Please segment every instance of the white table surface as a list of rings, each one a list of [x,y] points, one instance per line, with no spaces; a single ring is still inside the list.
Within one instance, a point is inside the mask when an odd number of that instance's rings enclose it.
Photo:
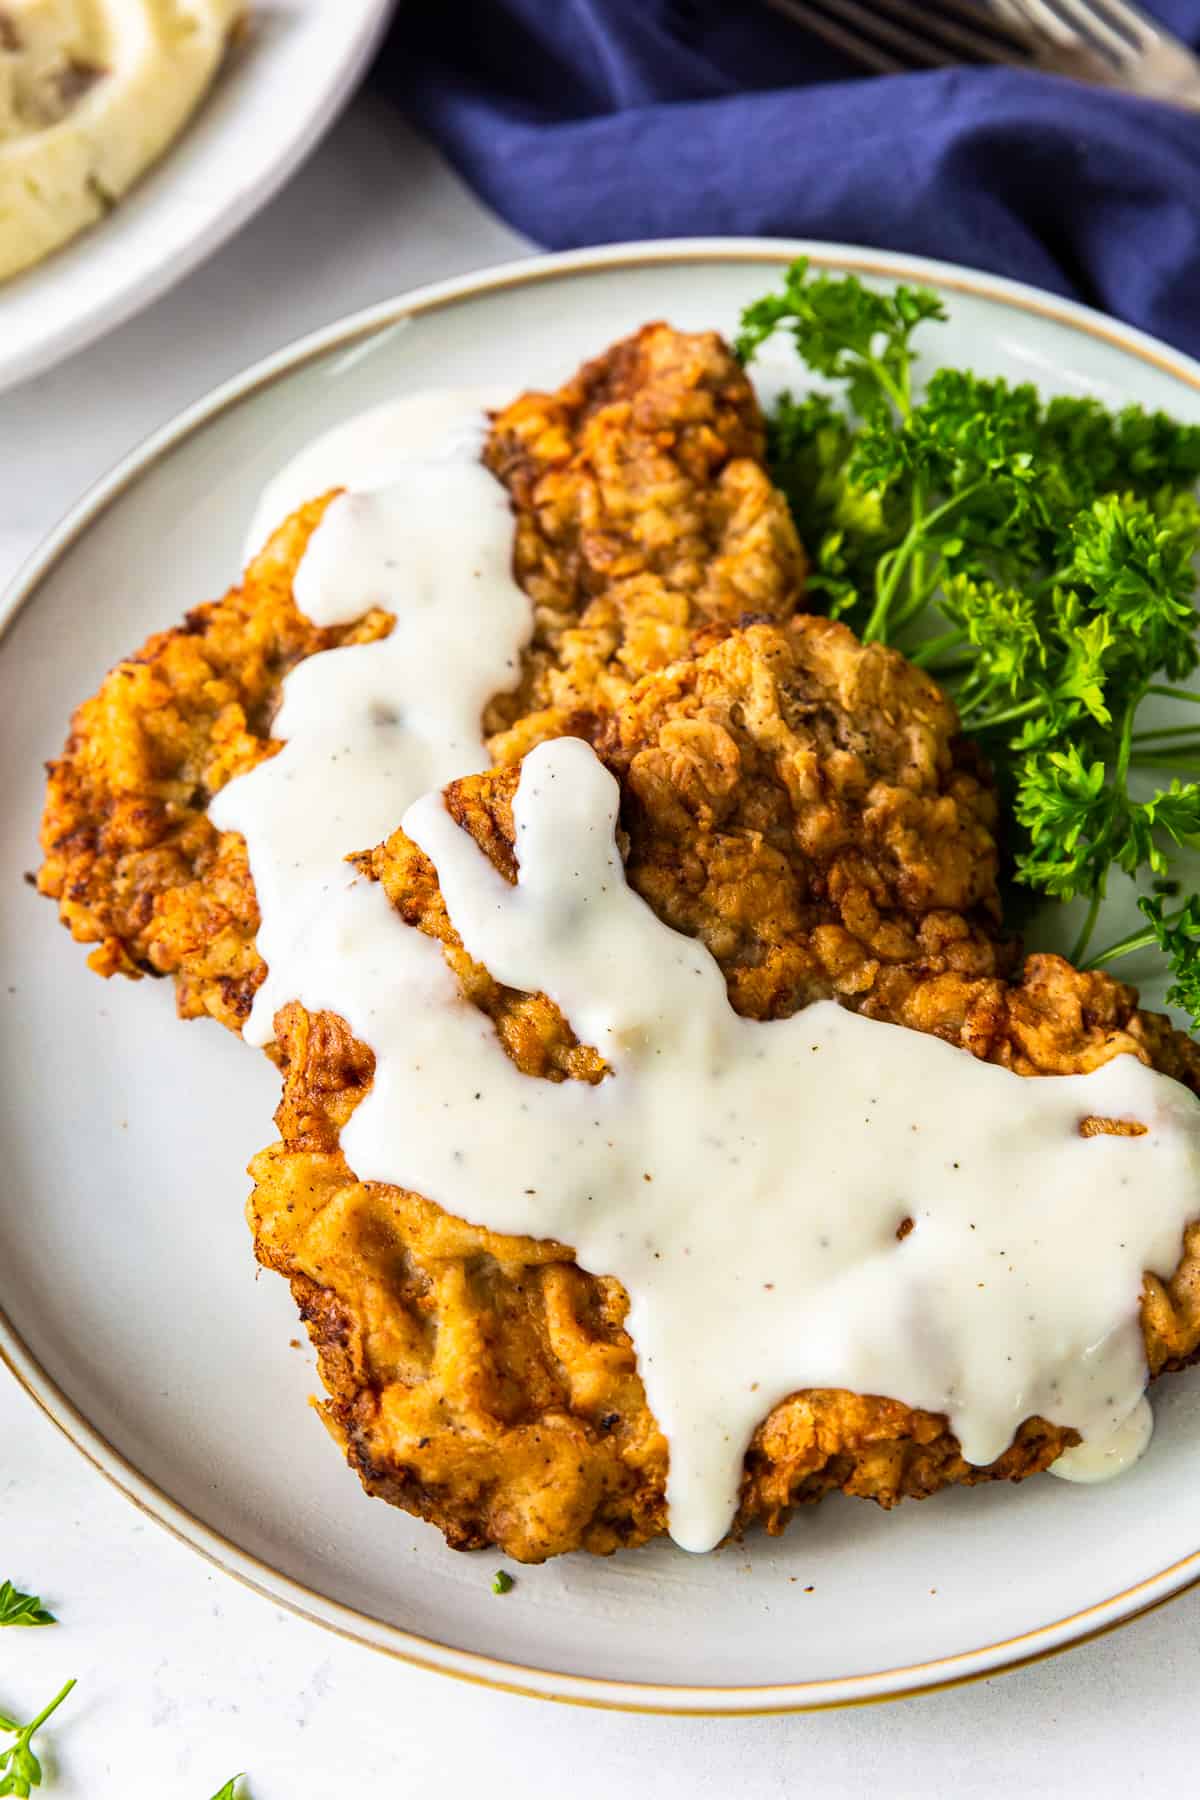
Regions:
[[[1200,1591],[1112,1636],[1024,1671],[912,1702],[817,1715],[725,1721],[622,1716],[513,1698],[417,1672],[294,1618],[215,1571],[138,1513],[89,1467],[0,1371],[0,1575],[40,1592],[62,1620],[54,1629],[0,1633],[0,1708],[26,1718],[72,1674],[80,1683],[54,1724],[45,1792],[71,1800],[207,1800],[231,1773],[248,1770],[251,1800],[323,1800],[353,1793],[569,1797],[573,1800],[721,1800],[795,1794],[919,1796],[1195,1794],[1197,1786]],[[216,257],[147,313],[52,372],[0,398],[0,582],[89,484],[152,429],[250,360],[339,315],[417,284],[519,255],[525,243],[479,207],[440,160],[375,101],[362,98],[279,199]]]

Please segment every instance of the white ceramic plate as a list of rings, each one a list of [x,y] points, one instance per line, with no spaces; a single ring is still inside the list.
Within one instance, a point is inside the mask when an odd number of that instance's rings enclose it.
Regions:
[[[163,157],[106,218],[39,265],[0,286],[0,390],[51,366],[151,302],[214,250],[268,200],[328,128],[351,93],[381,35],[395,0],[247,0],[250,24],[197,113]]]
[[[664,1543],[605,1561],[576,1556],[522,1572],[504,1600],[489,1589],[499,1557],[453,1555],[433,1531],[364,1496],[304,1402],[315,1381],[284,1283],[255,1275],[242,1214],[245,1160],[271,1138],[277,1082],[267,1062],[213,1024],[177,1024],[169,984],[100,982],[19,873],[35,864],[42,758],[58,750],[68,713],[116,657],[231,580],[257,491],[298,443],[387,394],[437,381],[553,384],[613,338],[658,315],[685,327],[734,327],[739,309],[801,247],[831,267],[932,283],[945,291],[953,321],[934,336],[939,358],[1117,402],[1136,399],[1200,421],[1200,368],[1134,332],[1031,290],[937,264],[826,246],[716,241],[595,251],[531,262],[423,291],[326,330],[240,377],[155,437],[79,505],[9,594],[0,654],[0,1143],[0,1355],[77,1446],[139,1505],[222,1567],[312,1619],[400,1657],[464,1677],[575,1702],[691,1712],[803,1708],[895,1695],[995,1671],[1107,1628],[1200,1579],[1200,1376],[1160,1384],[1157,1437],[1143,1464],[1119,1483],[1091,1490],[1050,1481],[943,1494],[890,1515],[837,1496],[800,1515],[787,1533],[696,1560]]]

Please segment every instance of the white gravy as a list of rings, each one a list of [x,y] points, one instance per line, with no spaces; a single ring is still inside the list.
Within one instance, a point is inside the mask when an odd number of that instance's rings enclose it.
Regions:
[[[1148,1448],[1154,1430],[1154,1416],[1148,1399],[1144,1394],[1123,1423],[1107,1436],[1090,1438],[1063,1453],[1052,1466],[1052,1472],[1062,1479],[1083,1485],[1092,1485],[1110,1480],[1137,1462]]]
[[[276,1010],[299,995],[293,971],[312,957],[341,958],[360,904],[345,856],[383,841],[416,795],[488,765],[480,724],[486,701],[518,680],[520,656],[532,630],[529,602],[512,578],[512,517],[506,493],[479,462],[492,390],[430,390],[378,408],[317,440],[274,480],[264,503],[274,526],[305,499],[339,485],[355,484],[329,504],[293,583],[296,604],[318,626],[347,625],[375,606],[394,613],[393,632],[376,644],[347,647],[304,660],[288,677],[272,734],[286,741],[284,750],[220,792],[209,809],[215,824],[246,836],[261,915],[257,944],[269,969],[243,1033],[253,1045],[270,1043]],[[261,507],[249,537],[257,549],[269,533]]]
[[[282,521],[298,507],[336,487],[368,492],[397,483],[414,462],[446,461],[476,462],[482,447],[487,411],[504,406],[513,396],[502,387],[482,386],[470,388],[431,388],[385,402],[334,427],[306,445],[271,479],[259,500],[246,538],[246,560],[255,555]]]
[[[1021,1078],[929,1037],[820,1004],[771,1024],[738,1019],[711,954],[661,923],[626,884],[614,837],[618,788],[587,746],[573,739],[543,745],[526,758],[515,805],[520,882],[511,888],[427,789],[486,763],[478,722],[484,701],[511,680],[530,627],[528,603],[511,582],[511,519],[503,492],[478,466],[479,423],[465,430],[459,400],[412,411],[440,454],[417,461],[397,408],[386,430],[389,486],[374,484],[380,413],[373,417],[364,493],[333,502],[296,578],[297,603],[321,624],[385,605],[398,620],[389,639],[310,658],[289,676],[276,728],[285,750],[224,790],[210,809],[219,827],[245,833],[263,918],[258,942],[270,967],[246,1036],[268,1042],[274,1008],[288,1000],[340,1014],[376,1054],[376,1081],[341,1136],[357,1176],[409,1187],[488,1229],[559,1239],[584,1267],[622,1280],[648,1401],[668,1440],[670,1533],[687,1550],[711,1549],[730,1526],[746,1446],[758,1421],[797,1388],[825,1387],[885,1395],[948,1417],[969,1462],[992,1462],[1031,1413],[1080,1430],[1086,1443],[1055,1465],[1068,1479],[1096,1479],[1135,1459],[1148,1437],[1145,1362],[1138,1315],[1143,1270],[1172,1271],[1186,1221],[1200,1210],[1200,1103],[1181,1085],[1124,1056],[1085,1077]],[[527,1078],[504,1056],[489,1020],[463,1000],[435,942],[399,921],[377,884],[355,878],[340,859],[385,838],[403,814],[405,828],[436,864],[449,911],[470,953],[509,986],[546,992],[613,1070],[597,1087]],[[1144,1136],[1079,1136],[1088,1114],[1141,1120]]]

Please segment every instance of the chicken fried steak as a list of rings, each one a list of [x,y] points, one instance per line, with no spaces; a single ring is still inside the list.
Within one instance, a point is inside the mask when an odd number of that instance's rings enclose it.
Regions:
[[[889,649],[862,647],[843,626],[804,618],[717,634],[704,653],[641,680],[599,735],[598,749],[620,781],[627,877],[664,921],[703,940],[724,971],[734,1008],[749,1018],[781,1018],[822,997],[935,1035],[1024,1074],[1085,1072],[1125,1052],[1200,1087],[1196,1048],[1165,1020],[1139,1013],[1132,989],[1043,956],[1018,969],[997,937],[992,800],[957,740],[955,714],[933,684]],[[276,1021],[285,1092],[277,1118],[282,1141],[256,1158],[249,1214],[260,1261],[288,1277],[316,1350],[328,1394],[323,1415],[368,1491],[437,1524],[456,1548],[494,1544],[521,1561],[578,1549],[606,1553],[665,1532],[667,1445],[646,1404],[620,1283],[578,1268],[567,1245],[500,1235],[451,1216],[415,1192],[354,1177],[338,1136],[373,1080],[374,1056],[337,1017],[288,1005]],[[1077,1435],[1033,1416],[990,1467],[966,1463],[944,1416],[876,1396],[813,1388],[794,1394],[762,1420],[746,1455],[736,1523],[781,1531],[793,1507],[836,1489],[890,1506],[952,1484],[1025,1477],[1049,1466]],[[491,1019],[507,1056],[532,1080],[600,1082],[607,1069],[546,996],[505,989],[467,955],[450,921],[429,859],[400,831],[359,862],[407,923],[438,940],[465,996]],[[1200,1346],[1200,1223],[1171,1281],[1146,1276],[1140,1317],[1151,1373],[1186,1362]],[[507,880],[515,879],[513,801],[519,770],[502,768],[452,784],[445,797],[452,815]]]
[[[534,627],[518,688],[493,702],[483,720],[497,760],[510,761],[539,739],[570,730],[580,708],[593,715],[622,698],[635,678],[681,655],[695,626],[755,612],[786,619],[799,602],[805,563],[787,508],[765,474],[763,421],[750,386],[719,337],[650,325],[587,365],[556,394],[525,394],[495,418],[483,458],[512,496],[515,574],[532,603]],[[38,889],[58,901],[61,918],[79,942],[96,945],[88,961],[100,975],[173,975],[181,1017],[211,1015],[236,1031],[244,1025],[264,970],[254,943],[259,917],[243,840],[212,825],[206,807],[221,787],[278,748],[270,733],[286,674],[314,653],[378,638],[391,628],[388,614],[370,611],[352,625],[319,630],[296,607],[292,580],[330,494],[289,517],[226,597],[198,607],[180,627],[158,634],[108,675],[96,695],[78,708],[63,754],[50,765]]]
[[[931,1036],[1020,1075],[1088,1074],[1125,1053],[1200,1092],[1200,1049],[1106,973],[1081,973],[1057,956],[1021,957],[1000,916],[995,793],[948,700],[922,671],[828,619],[798,615],[806,566],[786,504],[766,475],[763,421],[750,386],[720,338],[650,325],[587,365],[556,394],[525,394],[493,419],[482,459],[512,500],[514,576],[530,602],[532,634],[514,687],[490,699],[481,722],[495,766],[446,789],[448,810],[507,881],[516,880],[514,804],[522,758],[548,738],[585,736],[619,784],[625,878],[663,923],[703,943],[720,966],[734,1011],[749,1020],[784,1020],[820,1000]],[[319,1356],[327,1422],[368,1491],[438,1524],[455,1547],[494,1545],[527,1562],[579,1547],[605,1553],[666,1531],[667,1442],[647,1405],[619,1280],[579,1268],[571,1244],[496,1234],[395,1185],[359,1182],[340,1148],[341,1132],[374,1082],[375,1055],[338,1016],[289,1003],[277,1013],[275,1053],[285,1078],[277,1144],[256,1158],[249,1213],[259,1260],[288,1278]],[[289,517],[231,590],[118,665],[77,713],[62,757],[51,765],[39,884],[100,973],[173,975],[182,1017],[208,1014],[241,1031],[266,972],[255,943],[261,918],[244,838],[209,819],[212,797],[281,748],[270,734],[287,674],[316,653],[387,638],[399,618],[378,607],[347,623],[318,627],[296,604],[295,574],[333,493]],[[1050,1466],[1078,1435],[1033,1415],[990,1465],[969,1464],[944,1414],[837,1387],[809,1387],[766,1412],[747,1449],[735,1522],[781,1531],[792,1508],[835,1488],[889,1505],[951,1484],[1024,1477]],[[467,954],[451,923],[431,860],[401,831],[353,858],[407,925],[438,941],[458,984],[526,1079],[597,1084],[611,1072],[546,995],[503,986]],[[1170,1281],[1145,1276],[1140,1321],[1151,1374],[1180,1365],[1200,1350],[1200,1224],[1194,1224]],[[1083,1135],[1129,1132],[1129,1120],[1096,1115],[1080,1122]],[[341,757],[343,795],[359,767]]]

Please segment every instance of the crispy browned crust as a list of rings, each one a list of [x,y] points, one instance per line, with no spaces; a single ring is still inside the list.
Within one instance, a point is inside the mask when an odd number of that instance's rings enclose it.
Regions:
[[[516,574],[535,603],[535,629],[518,691],[495,702],[484,719],[499,760],[515,756],[542,737],[591,728],[592,715],[624,695],[634,677],[682,652],[695,625],[753,608],[784,616],[798,603],[804,561],[786,508],[764,474],[762,420],[751,387],[715,334],[680,334],[658,324],[613,347],[554,395],[525,395],[496,418],[485,459],[513,496]],[[156,635],[106,677],[98,693],[77,710],[63,754],[50,765],[39,890],[58,901],[63,921],[79,941],[97,946],[88,961],[99,974],[173,975],[182,1017],[210,1014],[237,1031],[244,1022],[264,972],[255,946],[258,912],[243,841],[210,825],[205,810],[220,786],[273,751],[269,733],[284,677],[303,658],[339,644],[371,640],[390,628],[385,614],[373,613],[349,628],[319,631],[295,607],[291,580],[329,495],[290,517],[226,597],[195,609],[182,626]]]
[[[295,608],[291,578],[330,497],[324,496],[290,517],[249,566],[242,583],[221,599],[197,607],[180,627],[158,634],[107,675],[97,694],[78,708],[62,756],[49,764],[38,890],[58,900],[61,918],[78,941],[97,945],[88,962],[101,975],[174,975],[181,1017],[210,1014],[237,1031],[244,1022],[264,972],[254,944],[258,910],[243,841],[238,834],[217,832],[205,812],[215,792],[278,748],[268,735],[283,679],[298,662],[317,651],[385,636],[391,621],[375,611],[351,627],[319,631]]]
[[[514,573],[534,604],[535,632],[524,680],[516,693],[494,701],[485,721],[496,761],[512,762],[546,736],[561,735],[572,714],[619,705],[634,680],[688,654],[695,627],[756,614],[782,620],[796,611],[806,563],[785,501],[766,476],[764,424],[752,388],[716,333],[681,334],[658,322],[619,342],[554,394],[526,393],[496,418],[484,458],[513,496],[515,523]]]
[[[622,784],[623,846],[630,878],[664,919],[706,941],[727,974],[733,1001],[748,1017],[778,1017],[829,993],[880,1018],[897,1017],[1023,1073],[1084,1071],[1125,1050],[1196,1083],[1196,1048],[1165,1020],[1137,1013],[1133,990],[1044,956],[1008,980],[1009,949],[996,946],[991,800],[956,747],[954,714],[932,685],[889,651],[862,648],[844,627],[802,618],[783,630],[762,625],[721,639],[700,658],[639,683],[600,744]],[[393,1185],[358,1183],[338,1147],[340,1130],[373,1078],[373,1058],[339,1019],[290,1006],[276,1020],[285,1087],[277,1119],[282,1141],[256,1159],[249,1215],[260,1261],[289,1277],[320,1359],[327,1421],[368,1490],[438,1525],[457,1548],[495,1544],[526,1562],[576,1548],[606,1553],[665,1531],[666,1446],[647,1407],[624,1322],[628,1301],[620,1284],[576,1268],[568,1247],[488,1233]],[[782,1530],[793,1507],[836,1489],[890,1506],[954,1483],[1023,1478],[1048,1466],[1076,1435],[1031,1418],[999,1461],[984,1470],[965,1463],[944,1418],[879,1397],[813,1389],[795,1394],[764,1419],[747,1454],[737,1525]],[[450,923],[429,860],[400,832],[359,860],[408,923],[439,939],[466,995],[492,1018],[505,1051],[531,1078],[600,1080],[605,1067],[546,997],[504,989],[466,955]],[[1200,1225],[1194,1226],[1172,1282],[1146,1277],[1142,1318],[1151,1370],[1179,1366],[1200,1346]],[[502,768],[451,785],[448,808],[508,880],[515,879],[511,802],[519,772]]]
[[[606,728],[600,750],[622,780],[629,840],[628,879],[666,922],[705,941],[724,966],[734,1007],[758,1019],[781,1016],[814,999],[833,997],[864,1006],[889,967],[976,977],[1008,970],[1013,951],[1000,943],[994,792],[979,775],[973,749],[959,738],[957,714],[936,684],[891,649],[862,646],[845,626],[812,616],[718,634],[707,651],[641,683]]]

